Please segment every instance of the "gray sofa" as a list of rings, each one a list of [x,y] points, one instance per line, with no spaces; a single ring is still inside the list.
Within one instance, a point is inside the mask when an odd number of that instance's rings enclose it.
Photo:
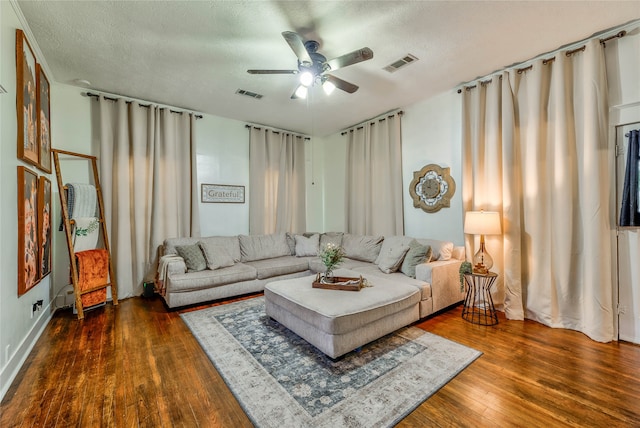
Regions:
[[[388,237],[333,233],[313,234],[296,234],[248,235],[166,239],[161,252],[161,271],[158,278],[163,297],[168,307],[172,308],[262,291],[268,282],[311,275],[324,270],[324,266],[317,254],[318,250],[330,242],[343,247],[347,255],[340,267],[360,273],[370,278],[381,277],[400,283],[412,285],[420,291],[420,317],[422,318],[461,301],[465,298],[459,280],[459,268],[464,258],[464,247],[455,247],[453,242],[397,236]],[[418,247],[430,249],[430,260],[405,268],[410,255]],[[199,252],[206,266],[202,268]]]

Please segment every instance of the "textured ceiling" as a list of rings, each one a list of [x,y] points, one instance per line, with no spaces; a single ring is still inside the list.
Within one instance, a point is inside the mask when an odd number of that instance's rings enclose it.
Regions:
[[[520,62],[640,17],[640,0],[628,1],[311,1],[17,1],[42,52],[54,81],[73,84],[75,79],[87,79],[94,89],[194,110],[209,114],[321,136],[335,132],[395,108],[402,108],[509,65]],[[319,51],[329,59],[366,46],[374,51],[374,59],[335,71],[335,76],[361,86],[356,93],[350,94],[337,90],[328,98],[318,87],[307,100],[290,100],[296,85],[296,75],[248,75],[247,69],[296,69],[296,57],[280,34],[286,30],[296,31],[305,38],[320,41]],[[410,53],[420,61],[390,74],[382,68]],[[265,95],[259,100],[234,94],[238,88]]]

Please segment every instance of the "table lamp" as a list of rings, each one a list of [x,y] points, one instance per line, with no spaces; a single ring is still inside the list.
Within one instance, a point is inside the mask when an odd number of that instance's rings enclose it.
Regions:
[[[501,230],[500,217],[498,212],[480,211],[470,211],[465,214],[464,233],[467,234],[480,235],[480,248],[474,256],[472,261],[474,273],[486,274],[493,265],[493,259],[486,250],[484,235],[497,235],[501,234]]]

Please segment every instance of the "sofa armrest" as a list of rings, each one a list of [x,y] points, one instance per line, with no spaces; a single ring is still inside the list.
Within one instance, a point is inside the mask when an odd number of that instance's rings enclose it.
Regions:
[[[464,300],[464,288],[460,286],[459,270],[463,260],[451,259],[446,261],[438,261],[421,264],[416,267],[416,278],[423,281],[430,283],[433,303],[433,313]]]
[[[183,274],[187,272],[187,268],[183,258],[177,257],[172,259],[167,262],[166,270],[167,276],[171,276],[173,274]]]

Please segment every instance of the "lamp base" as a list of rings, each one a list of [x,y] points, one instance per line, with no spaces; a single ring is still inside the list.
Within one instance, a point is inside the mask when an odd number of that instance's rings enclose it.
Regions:
[[[480,248],[473,258],[473,273],[486,274],[490,271],[489,270],[493,265],[493,259],[486,250],[485,244],[484,235],[481,235],[480,244]]]

